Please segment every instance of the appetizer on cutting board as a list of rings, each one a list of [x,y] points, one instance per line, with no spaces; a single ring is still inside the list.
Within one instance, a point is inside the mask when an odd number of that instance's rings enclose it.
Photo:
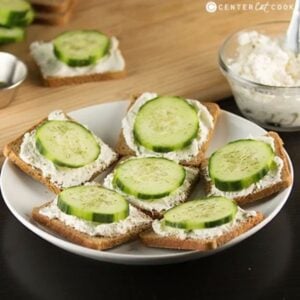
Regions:
[[[166,212],[162,220],[154,220],[152,224],[152,229],[140,234],[140,238],[145,245],[152,247],[176,249],[205,251],[217,248],[249,230],[263,220],[263,216],[260,212],[252,211],[246,211],[238,207],[236,203],[230,199],[223,197],[213,197],[209,198],[199,199],[189,201],[174,208]]]
[[[110,37],[96,30],[75,30],[73,31],[67,31],[57,36],[54,40],[47,42],[38,41],[31,44],[30,49],[32,55],[41,72],[45,85],[50,86],[59,86],[69,84],[77,84],[94,81],[119,78],[125,76],[125,62],[123,57],[119,48],[119,42],[116,37]]]
[[[202,177],[205,183],[205,187],[207,195],[223,196],[232,198],[240,205],[244,204],[265,198],[290,186],[292,182],[291,174],[282,141],[278,134],[274,132],[269,132],[264,136],[238,140],[229,143],[212,154],[209,159],[204,162],[202,166]]]
[[[152,220],[151,218],[128,203],[123,196],[115,192],[104,188],[96,184],[67,188],[57,196],[54,201],[33,209],[32,214],[33,219],[39,223],[67,239],[73,242],[86,247],[101,250],[108,249],[116,246],[138,237],[139,233],[150,227]]]
[[[118,156],[113,150],[91,131],[85,126],[73,120],[61,111],[54,111],[45,119],[30,129],[23,135],[6,145],[4,149],[4,155],[15,164],[24,172],[45,185],[55,193],[59,193],[61,189],[82,184],[94,178],[109,167],[112,163],[116,161]]]
[[[25,27],[32,23],[35,14],[29,2],[22,0],[0,0],[0,44],[3,44],[23,41],[25,38]]]
[[[154,218],[161,218],[164,212],[180,203],[187,201],[188,198],[199,177],[199,169],[191,167],[183,166],[174,161],[160,157],[130,157],[120,162],[115,168],[112,173],[107,176],[104,180],[104,186],[117,192],[123,195],[131,204],[140,209]]]
[[[132,102],[125,117],[122,122],[122,131],[116,149],[119,154],[123,156],[135,155],[136,156],[152,156],[163,157],[175,160],[187,166],[199,166],[205,155],[206,150],[212,137],[219,114],[220,110],[217,104],[208,102],[202,103],[196,100],[185,99],[180,97],[168,96],[160,96],[155,93],[143,93]]]

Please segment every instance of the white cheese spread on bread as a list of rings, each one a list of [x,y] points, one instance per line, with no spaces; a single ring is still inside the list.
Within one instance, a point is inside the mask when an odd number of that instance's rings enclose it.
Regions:
[[[223,235],[228,232],[231,232],[236,227],[247,221],[248,218],[252,216],[256,216],[256,211],[246,211],[238,207],[238,210],[233,221],[227,223],[220,226],[209,228],[197,229],[188,231],[184,229],[176,228],[165,225],[163,220],[154,220],[152,224],[153,231],[157,234],[161,236],[168,237],[174,237],[182,240],[189,239],[213,239]]]
[[[152,220],[151,218],[131,205],[129,207],[129,213],[128,217],[123,220],[117,222],[111,223],[98,223],[85,220],[72,215],[68,215],[60,210],[57,205],[57,197],[52,203],[46,206],[39,211],[39,213],[51,219],[57,219],[61,221],[66,225],[72,227],[74,229],[92,236],[114,237],[126,234],[135,228],[144,225],[151,224]]]
[[[20,149],[19,155],[21,159],[33,167],[41,170],[43,176],[49,178],[51,182],[62,188],[64,188],[79,185],[89,180],[96,173],[103,170],[111,164],[116,159],[117,155],[114,151],[99,138],[93,134],[95,139],[100,146],[100,154],[96,160],[82,167],[76,168],[60,167],[56,166],[53,162],[41,155],[36,146],[35,134],[36,130],[31,130],[33,131],[25,133]],[[48,115],[48,120],[68,120],[66,115],[59,111],[54,111]]]
[[[217,188],[211,180],[209,176],[208,167],[206,167],[203,171],[206,180],[210,182],[211,186],[211,190],[210,191],[209,196],[222,196],[234,199],[240,197],[246,196],[251,194],[257,191],[265,189],[281,181],[281,175],[284,164],[282,159],[278,156],[274,156],[274,161],[278,167],[276,168],[272,169],[262,178],[258,181],[250,185],[250,186],[239,191],[222,191]],[[275,143],[273,138],[269,136],[254,137],[250,136],[249,138],[261,141],[269,144],[275,152]]]
[[[188,191],[190,190],[192,185],[199,173],[199,169],[188,167],[184,167],[186,171],[186,177],[182,185],[174,191],[169,195],[162,198],[157,199],[153,200],[146,200],[140,199],[132,195],[127,194],[122,191],[118,188],[113,185],[114,173],[109,174],[104,180],[103,186],[109,189],[115,190],[119,193],[123,195],[130,203],[142,209],[149,211],[153,211],[162,212],[171,208],[186,200]]]
[[[123,135],[128,146],[131,149],[139,156],[152,156],[163,157],[171,159],[177,161],[186,160],[190,160],[197,156],[201,147],[208,139],[209,132],[214,126],[214,122],[213,117],[210,113],[206,107],[196,100],[187,99],[188,103],[192,105],[196,109],[198,116],[200,124],[198,133],[197,137],[193,140],[191,144],[183,149],[175,151],[164,153],[158,153],[147,149],[141,145],[137,145],[135,141],[133,130],[135,119],[138,112],[141,107],[147,102],[159,96],[155,93],[145,92],[137,99],[127,113],[125,117],[122,122]]]
[[[40,69],[44,78],[52,76],[55,77],[68,77],[94,74],[98,73],[119,72],[125,70],[125,61],[119,49],[119,42],[115,37],[111,37],[111,46],[109,52],[95,64],[87,66],[81,67],[72,67],[59,60],[55,55],[53,49],[53,42],[46,42],[38,41],[31,44],[30,47],[31,54],[40,68]]]

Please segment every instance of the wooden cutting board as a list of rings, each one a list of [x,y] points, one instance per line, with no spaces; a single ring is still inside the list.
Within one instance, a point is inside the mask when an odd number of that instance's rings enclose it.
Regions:
[[[14,44],[0,48],[1,51],[9,51],[20,57],[28,65],[29,73],[26,82],[21,86],[15,99],[9,107],[0,110],[0,146],[1,154],[4,144],[13,139],[51,111],[57,109],[62,109],[67,111],[103,102],[125,99],[131,94],[146,91],[178,95],[204,100],[217,100],[230,96],[230,89],[218,68],[217,57],[218,48],[227,35],[241,28],[258,23],[289,18],[292,10],[273,10],[269,8],[268,12],[260,10],[225,10],[209,13],[205,10],[206,0],[89,0],[79,1],[70,24],[63,27],[32,25],[28,28],[27,42]],[[99,29],[108,34],[117,36],[120,40],[121,49],[126,59],[128,75],[125,79],[54,88],[43,87],[38,70],[29,54],[28,45],[34,40],[49,40],[53,38],[59,33],[65,30],[82,28],[94,28]],[[255,6],[255,1],[240,1],[230,0],[231,4],[251,3]],[[280,3],[293,4],[292,0],[284,1],[272,1],[272,4]],[[225,1],[218,0],[217,4],[225,4]],[[4,158],[0,156],[0,161]]]

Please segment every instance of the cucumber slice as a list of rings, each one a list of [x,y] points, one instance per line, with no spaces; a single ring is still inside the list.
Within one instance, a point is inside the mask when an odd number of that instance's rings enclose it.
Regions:
[[[27,26],[33,22],[35,15],[34,11],[32,9],[28,11],[24,17],[16,22],[16,25],[19,26]]]
[[[12,28],[0,27],[0,44],[15,42],[18,42],[24,40],[25,34],[25,30],[22,28],[16,27]]]
[[[109,190],[99,186],[78,186],[66,189],[59,194],[57,204],[61,211],[67,214],[72,215],[85,220],[102,223],[110,223],[125,219],[129,214],[129,206],[126,200],[119,194],[111,190]]]
[[[73,121],[60,121],[54,120],[45,122],[37,128],[35,136],[37,149],[43,156],[52,161],[55,165],[60,166],[74,168],[82,167],[96,160],[100,153],[100,147],[92,133],[85,127]]]
[[[149,101],[144,104],[137,113],[134,125],[134,134],[136,142],[148,149],[157,152],[167,152],[179,150],[191,144],[194,138],[197,136],[199,128],[199,120],[195,108],[191,105],[183,98],[166,96],[162,96]]]
[[[158,199],[168,195],[181,186],[185,179],[186,173],[185,168],[173,161],[163,158],[147,157],[149,158],[135,158],[127,160],[120,164],[116,169],[114,174],[113,184],[126,194],[132,195],[140,199]]]
[[[18,26],[20,21],[24,19],[28,11],[31,10],[31,6],[27,1],[21,0],[0,0],[0,24],[4,26],[12,27],[14,26]]]
[[[238,191],[248,187],[259,180],[264,177],[273,166],[273,162],[275,154],[270,145],[262,141],[247,139],[239,140],[230,143],[213,153],[209,160],[209,175],[216,187],[223,191]]]
[[[171,209],[164,214],[164,222],[166,226],[167,226],[189,230],[208,228],[219,226],[229,222],[233,220],[236,214],[237,210],[237,206],[235,202],[227,198],[223,197],[211,197],[209,198],[199,199],[187,202],[180,205],[176,207]]]
[[[93,30],[77,30],[73,31],[68,31],[59,35],[59,36],[55,38],[53,42],[54,48],[54,53],[58,59],[70,66],[75,67],[85,66],[93,64],[97,62],[101,58],[107,54],[109,49],[110,43],[110,39],[105,35],[97,31]]]

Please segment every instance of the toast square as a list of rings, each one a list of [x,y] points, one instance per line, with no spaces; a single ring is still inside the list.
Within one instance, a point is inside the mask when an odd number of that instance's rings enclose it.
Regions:
[[[161,210],[156,209],[158,208],[153,207],[149,204],[145,206],[145,202],[147,204],[147,200],[143,200],[139,199],[134,196],[126,194],[110,185],[110,182],[112,178],[113,170],[112,173],[108,174],[104,180],[104,187],[109,188],[107,189],[112,189],[123,195],[133,206],[140,210],[154,219],[161,219],[165,211],[171,208],[171,207]],[[185,166],[186,171],[189,172],[190,179],[190,183],[187,188],[184,192],[184,197],[178,203],[174,201],[173,207],[179,204],[187,201],[189,197],[192,193],[199,179],[200,175],[200,171],[198,168]],[[122,157],[119,161],[115,166],[115,168],[122,162],[131,157]],[[172,197],[172,195],[164,197],[165,198]]]
[[[240,205],[244,205],[255,201],[260,200],[279,192],[288,187],[292,184],[292,177],[290,167],[287,158],[286,153],[283,146],[283,142],[279,135],[275,132],[270,131],[266,135],[274,138],[275,150],[276,155],[280,157],[283,161],[283,166],[281,174],[281,180],[268,187],[260,189],[255,189],[252,193],[248,195],[235,197],[234,200]],[[204,183],[205,194],[210,194],[212,187],[212,183],[207,176],[208,158],[201,164],[201,179]]]
[[[203,144],[199,150],[198,155],[196,156],[192,159],[187,161],[185,160],[180,161],[181,164],[187,166],[200,166],[201,162],[203,161],[205,157],[205,153],[208,147],[213,136],[213,133],[220,113],[220,109],[218,105],[216,103],[208,102],[201,102],[201,104],[205,106],[213,117],[214,125],[212,129],[210,129],[206,142]],[[117,153],[121,155],[122,156],[136,156],[136,153],[127,145],[123,132],[123,130],[121,130],[117,144],[115,150],[116,148]],[[127,110],[128,111],[133,105],[137,100],[140,96],[135,96],[131,102]]]
[[[163,248],[185,250],[191,250],[206,251],[215,249],[225,244],[231,240],[237,237],[246,232],[255,226],[262,221],[264,217],[261,213],[257,212],[255,216],[250,216],[243,222],[239,223],[229,231],[219,236],[211,238],[201,239],[197,239],[191,238],[183,239],[173,236],[162,236],[157,234],[151,229],[144,232],[140,234],[140,239],[147,247]]]
[[[132,240],[138,238],[139,234],[150,227],[150,224],[146,224],[136,227],[124,234],[114,237],[95,236],[91,236],[85,233],[79,231],[75,229],[70,226],[66,225],[61,221],[55,218],[51,219],[44,215],[40,213],[40,210],[51,203],[50,202],[38,207],[34,208],[32,211],[32,216],[33,220],[54,232],[72,242],[88,248],[99,250],[104,250],[112,248]]]
[[[37,128],[41,124],[47,120],[47,118],[45,118],[27,130],[26,132],[14,140],[10,142],[4,146],[3,154],[20,169],[25,173],[46,186],[48,189],[56,194],[57,194],[63,189],[51,181],[50,178],[43,176],[43,173],[41,169],[34,167],[30,164],[21,159],[20,154],[21,147],[23,140],[24,134],[28,132],[31,132]],[[118,155],[116,154],[114,159],[110,162],[109,166],[103,166],[103,168],[94,173],[89,180],[90,181],[94,179],[111,165],[118,160]],[[72,119],[66,115],[71,121]]]
[[[39,5],[35,5],[36,9],[35,13],[36,12],[34,20],[35,23],[54,25],[63,25],[69,22],[70,19],[73,13],[74,7],[76,3],[76,0],[68,0],[70,1],[61,2],[62,6],[60,11],[55,11],[55,10],[60,8],[61,7],[56,5],[51,6],[43,5],[45,6]],[[41,2],[37,0],[32,0],[37,2],[35,3]],[[56,4],[53,1],[52,4]],[[46,4],[47,1],[43,3]]]
[[[69,77],[62,77],[48,76],[44,77],[41,72],[44,85],[50,87],[58,87],[66,85],[76,85],[91,82],[102,81],[116,79],[120,79],[126,77],[127,72],[124,70],[125,71],[113,72],[101,73],[85,75],[81,75]]]
[[[99,61],[95,64],[82,67],[71,67],[64,63],[58,60],[54,53],[52,41],[46,42],[39,41],[37,42],[33,42],[30,46],[31,55],[39,69],[44,85],[51,87],[57,87],[65,85],[75,85],[84,83],[122,78],[126,76],[125,61],[123,56],[119,48],[119,42],[115,37],[111,37],[111,47],[109,51],[109,55],[102,58],[104,61]],[[101,63],[103,64],[101,68]],[[103,70],[103,65],[105,66]]]

